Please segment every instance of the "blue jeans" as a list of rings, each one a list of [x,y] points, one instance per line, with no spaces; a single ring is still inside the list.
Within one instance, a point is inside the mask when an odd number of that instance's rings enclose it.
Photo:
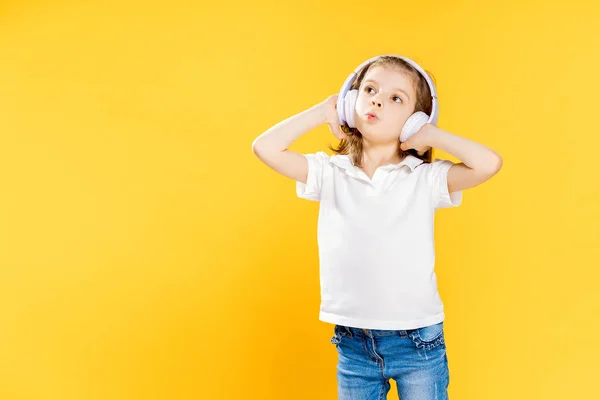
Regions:
[[[335,344],[338,352],[337,377],[339,400],[385,400],[390,389],[389,379],[393,379],[397,385],[399,399],[404,400],[448,400],[449,373],[444,336],[443,322],[429,326],[408,330],[373,330],[335,325],[331,343]]]

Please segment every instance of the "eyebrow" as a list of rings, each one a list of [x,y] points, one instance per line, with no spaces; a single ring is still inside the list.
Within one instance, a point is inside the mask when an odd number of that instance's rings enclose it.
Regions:
[[[400,88],[395,88],[394,91],[399,91],[403,93],[409,100],[410,98],[410,97],[406,91]],[[371,82],[375,83],[379,83],[378,82],[372,79],[369,79],[363,82],[364,83]]]

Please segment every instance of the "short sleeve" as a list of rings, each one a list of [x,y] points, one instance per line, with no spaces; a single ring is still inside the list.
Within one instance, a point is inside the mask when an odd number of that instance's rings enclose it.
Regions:
[[[323,174],[325,166],[329,159],[329,155],[324,152],[318,152],[314,154],[302,154],[308,160],[308,169],[307,182],[296,181],[296,192],[298,197],[305,199],[320,202],[321,191],[323,180]]]
[[[448,183],[447,178],[449,169],[455,164],[449,160],[436,159],[429,164],[428,179],[432,189],[433,203],[435,209],[443,208],[458,207],[462,202],[462,191],[458,191],[449,193],[448,188]]]

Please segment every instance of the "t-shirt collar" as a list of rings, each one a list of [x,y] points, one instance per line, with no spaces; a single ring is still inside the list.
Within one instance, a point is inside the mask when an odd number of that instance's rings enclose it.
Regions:
[[[344,155],[338,154],[330,157],[330,162],[346,170],[348,173],[361,171],[360,169],[352,163],[352,158],[348,155]],[[411,155],[407,155],[400,163],[394,164],[389,164],[379,167],[380,168],[387,171],[391,171],[400,168],[405,165],[409,167],[412,171],[419,165],[423,163],[423,160]]]

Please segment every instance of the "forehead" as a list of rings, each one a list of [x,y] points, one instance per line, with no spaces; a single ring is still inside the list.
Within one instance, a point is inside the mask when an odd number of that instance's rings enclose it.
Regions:
[[[407,73],[403,72],[396,68],[377,65],[370,68],[366,73],[363,79],[363,82],[367,80],[375,80],[380,84],[392,88],[399,88],[404,90],[410,94],[414,94],[412,82]]]

